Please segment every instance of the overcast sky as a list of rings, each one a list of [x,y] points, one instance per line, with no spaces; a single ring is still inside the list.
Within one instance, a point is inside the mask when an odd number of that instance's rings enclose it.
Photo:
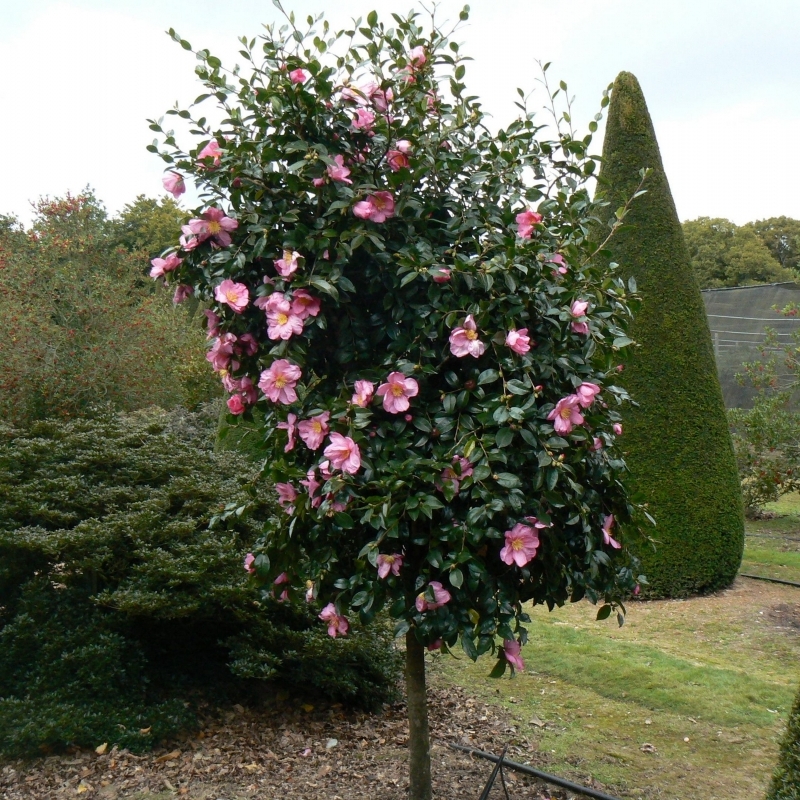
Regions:
[[[464,52],[474,57],[466,78],[471,93],[479,95],[499,126],[514,119],[515,88],[532,89],[539,74],[536,60],[553,62],[548,75],[565,80],[576,100],[574,117],[582,130],[598,108],[602,91],[622,69],[638,76],[652,116],[680,219],[724,216],[738,223],[778,215],[800,218],[800,46],[800,1],[788,0],[472,0],[470,21],[460,30]],[[0,211],[30,221],[30,202],[43,195],[56,196],[91,185],[112,213],[139,194],[161,195],[162,161],[144,149],[153,138],[145,119],[159,116],[177,100],[186,106],[200,91],[193,72],[197,60],[163,33],[172,26],[196,48],[207,48],[229,65],[236,62],[237,36],[255,36],[279,15],[269,0],[0,0],[0,98],[3,166],[0,184]],[[323,11],[336,28],[374,8],[383,16],[415,7],[411,0],[284,0],[284,6],[303,16]],[[455,20],[463,2],[441,0],[438,15]]]

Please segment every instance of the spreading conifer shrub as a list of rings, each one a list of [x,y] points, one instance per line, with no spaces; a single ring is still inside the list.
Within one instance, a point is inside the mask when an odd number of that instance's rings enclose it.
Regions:
[[[273,511],[272,490],[250,483],[250,465],[234,453],[214,453],[211,447],[217,411],[198,413],[149,411],[128,415],[105,413],[69,422],[44,421],[24,430],[0,426],[0,754],[22,757],[71,745],[94,746],[106,742],[140,751],[194,723],[193,700],[203,693],[218,701],[244,696],[256,681],[279,681],[282,689],[324,693],[329,698],[370,708],[391,697],[397,676],[395,656],[383,626],[356,631],[344,650],[314,624],[319,608],[303,603],[281,603],[249,585],[242,559]]]
[[[788,722],[777,767],[767,794],[767,800],[800,800],[800,691],[798,691]]]

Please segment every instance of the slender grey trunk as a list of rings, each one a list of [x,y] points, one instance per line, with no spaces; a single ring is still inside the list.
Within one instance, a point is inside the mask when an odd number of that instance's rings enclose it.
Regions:
[[[430,748],[424,652],[424,647],[416,638],[412,630],[406,633],[406,681],[409,730],[409,763],[410,775],[409,800],[432,800]]]

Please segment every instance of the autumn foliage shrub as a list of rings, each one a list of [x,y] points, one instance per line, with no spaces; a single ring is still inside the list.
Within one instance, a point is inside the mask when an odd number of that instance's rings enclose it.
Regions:
[[[370,708],[391,696],[396,679],[396,658],[383,628],[355,633],[346,650],[339,649],[314,622],[318,608],[260,598],[249,584],[241,560],[274,510],[270,491],[253,488],[239,459],[231,454],[216,455],[210,447],[217,416],[214,408],[204,414],[168,413],[156,410],[121,416],[102,411],[89,419],[38,422],[26,430],[0,426],[0,754],[23,755],[73,744],[93,747],[105,741],[140,750],[192,723],[194,711],[183,702],[205,692],[213,700],[252,690],[252,683],[275,681],[308,697],[323,691],[327,697]]]

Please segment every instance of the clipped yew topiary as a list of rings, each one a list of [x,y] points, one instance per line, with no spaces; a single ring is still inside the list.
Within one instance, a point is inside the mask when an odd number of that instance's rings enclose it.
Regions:
[[[787,729],[782,743],[779,761],[765,800],[800,800],[800,691],[798,691],[787,725]]]
[[[741,492],[703,302],[690,265],[690,259],[662,163],[652,122],[636,76],[622,71],[613,85],[603,152],[600,190],[610,202],[608,212],[610,217],[640,185],[642,168],[651,170],[645,182],[646,193],[636,199],[621,228],[609,242],[611,258],[623,266],[626,277],[635,277],[643,304],[629,335],[640,344],[625,370],[623,382],[639,407],[626,409],[623,441],[630,470],[629,485],[646,503],[655,520],[656,551],[647,548],[639,554],[650,585],[644,587],[648,597],[683,596],[715,590],[730,585],[740,565],[744,536]]]

